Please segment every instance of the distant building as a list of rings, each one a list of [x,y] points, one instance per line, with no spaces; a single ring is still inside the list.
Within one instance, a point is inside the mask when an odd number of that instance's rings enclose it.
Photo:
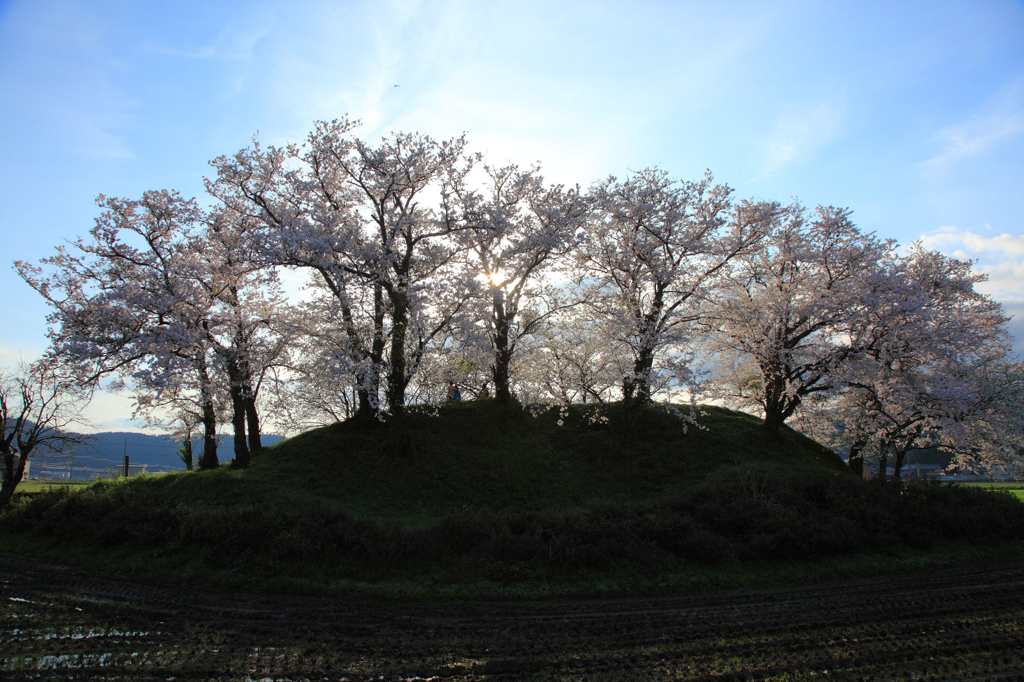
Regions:
[[[945,466],[937,463],[916,462],[912,463],[905,463],[901,470],[901,480],[944,480]],[[863,470],[863,479],[868,480],[877,479],[879,474],[879,461],[875,458],[867,458]],[[886,480],[893,480],[895,473],[894,466],[887,466],[886,471]]]

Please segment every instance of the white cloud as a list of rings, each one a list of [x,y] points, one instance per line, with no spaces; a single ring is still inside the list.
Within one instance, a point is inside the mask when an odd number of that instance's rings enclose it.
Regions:
[[[7,346],[0,346],[0,368],[13,369],[23,363],[29,363],[34,361],[41,357],[43,351],[39,348],[30,347],[26,348],[14,348]]]
[[[93,397],[85,414],[86,420],[80,430],[88,433],[93,432],[116,431],[149,432],[130,420],[134,404],[128,394],[104,391],[98,391]]]
[[[920,239],[927,247],[947,253],[955,251],[986,262],[994,256],[999,263],[1010,262],[1014,259],[1024,259],[1024,235],[1015,236],[1007,233],[992,236],[988,236],[950,226],[944,226],[938,230],[925,235]]]
[[[85,117],[78,119],[71,115],[63,117],[63,123],[67,134],[73,141],[69,146],[85,156],[95,159],[127,159],[134,158],[135,154],[124,136],[118,135],[103,129],[103,124],[93,117]]]
[[[1017,300],[1024,301],[1024,262],[1019,260],[1014,262],[1002,262],[990,265],[979,265],[978,270],[988,276],[988,281],[977,286],[978,290],[987,293],[1000,300]]]
[[[1014,349],[1024,356],[1024,235],[1003,234],[988,236],[950,226],[945,226],[934,232],[925,235],[920,239],[925,246],[960,259],[977,261],[976,270],[988,276],[988,281],[978,284],[977,290],[990,296],[1001,303],[1006,314],[1013,316],[1008,328],[1015,339]]]
[[[0,347],[0,366],[12,367],[16,365],[24,359],[24,355],[20,350],[16,351],[4,347]]]

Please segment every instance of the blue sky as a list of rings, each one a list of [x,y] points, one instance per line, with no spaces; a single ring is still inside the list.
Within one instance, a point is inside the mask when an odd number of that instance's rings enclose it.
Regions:
[[[199,196],[210,159],[239,150],[256,132],[264,143],[300,142],[315,120],[347,115],[364,121],[359,134],[372,140],[390,131],[419,131],[440,139],[462,134],[492,162],[542,163],[549,180],[585,185],[606,176],[657,164],[679,178],[694,179],[707,168],[745,197],[850,207],[860,227],[906,244],[918,239],[948,253],[975,259],[992,280],[984,287],[1013,314],[1018,351],[1024,350],[1024,4],[1018,0],[955,2],[717,2],[427,1],[151,2],[134,0],[0,0],[0,242],[5,266],[0,269],[0,364],[36,357],[45,346],[45,305],[8,267],[14,259],[39,260],[65,239],[87,233],[96,215],[95,195],[137,197],[147,189],[171,188]],[[125,428],[122,398],[108,397],[92,411],[102,428]]]

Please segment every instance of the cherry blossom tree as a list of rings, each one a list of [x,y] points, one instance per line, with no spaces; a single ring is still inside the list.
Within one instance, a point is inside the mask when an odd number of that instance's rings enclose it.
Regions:
[[[375,147],[356,139],[345,145],[333,145],[334,136],[321,137],[315,130],[310,145],[321,154],[332,174],[359,198],[359,208],[366,212],[367,228],[360,236],[365,249],[355,251],[357,257],[350,265],[350,272],[367,282],[380,285],[387,299],[390,322],[386,394],[391,417],[398,426],[404,423],[405,393],[426,347],[466,299],[458,295],[431,320],[425,309],[432,293],[453,292],[446,268],[459,251],[450,237],[459,228],[447,206],[452,185],[460,185],[474,160],[464,156],[465,138],[439,142],[420,134],[396,134]],[[422,203],[432,192],[439,196],[436,209]]]
[[[225,383],[232,401],[236,441],[235,465],[247,466],[250,447],[259,447],[259,424],[256,415],[254,378],[272,355],[273,343],[258,338],[270,318],[268,290],[273,281],[250,263],[242,250],[244,226],[218,211],[207,212],[172,191],[146,192],[140,201],[100,197],[103,211],[88,239],[80,239],[42,262],[47,270],[19,262],[20,274],[52,304],[51,338],[56,354],[77,367],[81,383],[94,386],[104,377],[116,377],[158,396],[193,391],[204,415],[204,451],[199,463],[202,469],[216,466],[217,393]],[[245,425],[248,417],[251,441],[247,443]]]
[[[206,260],[197,280],[211,303],[211,313],[204,327],[212,350],[223,367],[231,402],[236,466],[248,466],[251,452],[261,450],[261,425],[257,408],[257,400],[263,375],[282,353],[286,340],[278,326],[278,318],[282,303],[275,270],[260,263],[250,251],[251,241],[248,234],[255,226],[255,221],[228,208],[208,211],[203,239],[190,244],[196,257]]]
[[[196,202],[169,191],[146,192],[139,201],[100,197],[97,204],[104,209],[88,239],[77,239],[69,247],[58,247],[56,255],[42,260],[41,267],[24,262],[15,263],[20,274],[51,306],[49,334],[55,355],[75,367],[79,383],[96,387],[103,377],[120,377],[156,391],[194,385],[203,414],[204,452],[200,459],[201,468],[217,467],[215,385],[209,362],[209,343],[204,327],[208,321],[210,303],[194,275],[202,266],[187,245],[200,237],[203,215]]]
[[[281,325],[288,342],[277,365],[271,368],[266,389],[269,409],[277,415],[277,422],[284,433],[295,433],[352,418],[365,419],[375,413],[369,412],[371,402],[366,384],[356,373],[360,367],[353,359],[351,316],[341,314],[342,303],[328,291],[317,273],[313,272],[304,288],[308,299],[285,307],[282,311]]]
[[[588,202],[576,188],[567,190],[561,186],[546,187],[537,167],[524,171],[512,165],[500,168],[485,167],[488,183],[483,193],[456,190],[461,201],[462,218],[471,229],[462,233],[473,268],[479,270],[489,309],[487,314],[488,330],[492,351],[491,376],[495,386],[495,398],[499,404],[508,405],[512,400],[510,369],[519,342],[534,331],[550,317],[572,303],[566,302],[556,286],[539,281],[562,257],[578,245],[583,224],[588,212]]]
[[[620,387],[623,367],[628,366],[628,360],[606,341],[596,324],[585,316],[586,307],[577,306],[562,313],[553,321],[533,336],[528,347],[523,371],[525,383],[529,386],[529,402],[541,403],[552,402],[562,404],[585,403],[606,404],[614,400],[617,395],[615,388]]]
[[[611,177],[593,188],[595,214],[578,257],[577,279],[585,289],[584,300],[609,337],[629,352],[633,365],[623,373],[623,394],[625,401],[648,401],[656,374],[670,374],[682,382],[689,374],[683,349],[695,322],[703,317],[703,303],[732,260],[750,250],[763,238],[768,222],[778,211],[777,205],[745,203],[734,211],[730,201],[731,187],[714,184],[709,172],[700,182],[675,182],[663,171],[649,168],[621,181]],[[662,367],[657,364],[658,355],[670,349],[673,361]]]
[[[356,210],[359,199],[339,172],[333,156],[347,153],[353,141],[346,135],[356,124],[345,120],[317,124],[305,147],[262,147],[255,139],[252,146],[211,162],[218,174],[206,183],[208,190],[234,212],[262,222],[262,230],[254,236],[253,248],[266,265],[309,269],[318,279],[307,285],[313,296],[333,298],[334,304],[319,305],[315,315],[305,316],[307,335],[322,338],[326,328],[344,335],[331,343],[329,375],[354,378],[358,401],[357,417],[370,418],[378,416],[380,383],[387,343],[387,301],[380,282],[368,282],[356,270],[368,253],[361,220]]]
[[[463,183],[476,158],[465,154],[465,138],[439,142],[420,134],[394,134],[375,147],[347,134],[354,124],[344,121],[318,122],[303,148],[261,150],[257,147],[214,161],[218,177],[210,184],[212,193],[234,209],[260,216],[266,226],[262,239],[264,255],[271,263],[309,268],[317,272],[336,300],[349,344],[351,366],[346,372],[360,378],[360,405],[375,407],[378,376],[386,376],[385,397],[396,434],[402,431],[407,390],[425,351],[468,300],[467,274],[455,266],[460,248],[451,237],[465,226],[456,221],[452,204],[453,188]],[[301,167],[291,170],[284,169],[289,158]]]
[[[233,185],[237,194],[256,207],[267,225],[262,249],[268,262],[311,270],[318,278],[318,284],[307,285],[314,294],[334,300],[318,307],[323,314],[306,317],[309,336],[323,338],[323,328],[333,330],[328,374],[354,378],[358,405],[356,416],[364,419],[380,417],[382,380],[389,338],[389,305],[382,282],[366,275],[366,262],[376,262],[372,240],[367,237],[365,217],[359,213],[360,197],[337,158],[351,156],[354,142],[347,134],[355,124],[346,120],[317,123],[303,148],[271,149],[261,155],[259,147],[238,153],[233,164],[218,163],[218,188]],[[288,160],[300,162],[301,170],[282,173],[283,164]],[[250,169],[258,164],[260,182],[249,186]]]
[[[910,450],[939,446],[953,450],[976,449],[980,444],[976,433],[967,427],[974,420],[995,420],[1007,405],[1014,412],[1021,401],[1008,389],[1015,384],[1001,380],[1007,375],[992,370],[1006,365],[1010,349],[1005,317],[999,304],[973,288],[985,277],[972,271],[970,262],[957,260],[914,244],[906,257],[893,258],[864,290],[866,306],[849,333],[856,351],[839,379],[850,388],[841,415],[851,442],[851,466],[859,472],[864,451],[879,457],[882,480],[889,453],[895,457],[894,476],[899,479],[905,455]]]
[[[657,168],[634,173],[622,181],[612,177],[596,185],[592,191],[594,213],[584,241],[576,256],[576,281],[591,320],[610,345],[620,350],[629,361],[621,368],[624,426],[620,447],[625,445],[635,413],[634,405],[648,403],[653,392],[662,388],[684,386],[694,379],[689,342],[698,322],[704,318],[704,304],[734,259],[752,249],[763,237],[772,217],[780,210],[776,204],[745,202],[734,208],[730,199],[732,191],[728,186],[715,184],[709,172],[698,182],[677,182]]]
[[[956,465],[966,468],[1008,473],[1019,480],[1024,472],[1024,363],[1007,354],[996,353],[993,357],[978,358],[967,370],[973,373],[978,396],[962,423],[962,439],[954,444],[944,441],[941,447],[954,453]]]
[[[866,294],[874,277],[884,272],[880,264],[895,246],[860,232],[849,218],[849,210],[820,206],[811,217],[797,204],[776,213],[766,239],[757,250],[750,250],[732,263],[725,285],[717,291],[712,317],[714,322],[713,341],[717,348],[724,375],[734,377],[718,395],[734,402],[757,404],[765,417],[764,431],[770,437],[778,437],[779,429],[809,395],[836,390],[843,365],[859,348],[855,329],[870,307]]]

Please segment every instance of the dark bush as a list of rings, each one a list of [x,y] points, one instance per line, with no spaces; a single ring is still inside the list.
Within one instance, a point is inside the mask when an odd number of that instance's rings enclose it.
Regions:
[[[171,503],[139,486],[105,483],[80,492],[57,489],[15,504],[0,517],[0,530],[54,538],[101,548],[145,548],[192,551],[214,565],[254,565],[270,570],[296,561],[326,567],[343,563],[374,566],[447,562],[494,566],[561,570],[624,568],[649,571],[673,560],[710,565],[736,560],[795,559],[813,560],[867,551],[888,551],[901,546],[926,548],[941,540],[983,543],[1024,539],[1024,505],[1010,495],[972,488],[934,483],[876,484],[838,475],[830,477],[766,477],[713,482],[676,499],[653,502],[600,503],[582,512],[525,512],[462,511],[423,528],[408,529],[356,516],[323,505],[291,510],[270,510],[252,506],[230,507],[188,506]]]

